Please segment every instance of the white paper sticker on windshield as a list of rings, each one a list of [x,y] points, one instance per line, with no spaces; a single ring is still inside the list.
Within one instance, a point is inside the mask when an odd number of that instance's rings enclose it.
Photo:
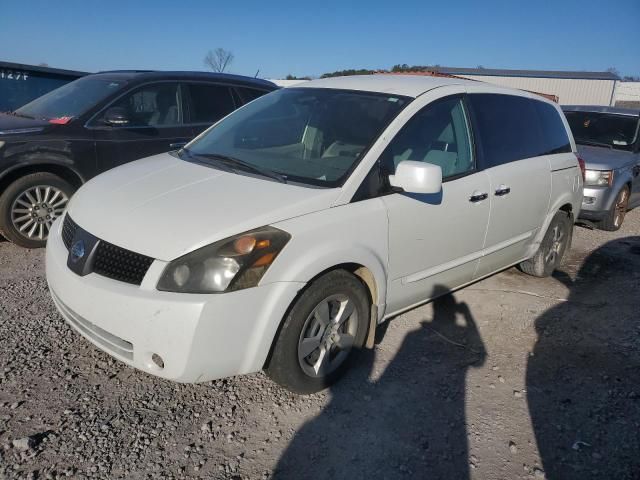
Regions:
[[[628,142],[620,140],[613,140],[613,144],[615,145],[619,145],[624,146],[628,145]]]

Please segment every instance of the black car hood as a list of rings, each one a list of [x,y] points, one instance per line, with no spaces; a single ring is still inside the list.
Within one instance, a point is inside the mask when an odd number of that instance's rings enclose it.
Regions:
[[[10,114],[0,113],[0,134],[6,131],[36,128],[42,128],[50,126],[49,122],[47,120],[39,119],[33,119]]]
[[[581,158],[585,161],[587,169],[602,170],[610,170],[622,167],[635,161],[636,157],[632,152],[606,147],[591,146],[585,145],[577,145],[578,152]]]

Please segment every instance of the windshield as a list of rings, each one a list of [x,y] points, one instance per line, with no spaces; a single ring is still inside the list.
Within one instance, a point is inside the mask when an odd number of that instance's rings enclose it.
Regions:
[[[49,120],[54,119],[72,118],[81,115],[121,87],[126,82],[119,80],[118,81],[92,76],[87,76],[69,83],[38,98],[16,110],[15,114],[33,118]]]
[[[410,98],[394,95],[331,89],[289,88],[276,91],[257,99],[225,118],[211,129],[188,145],[180,157],[186,159],[200,156],[198,160],[215,162],[216,157],[235,159],[283,176],[287,180],[329,187],[341,185],[372,143],[396,115],[410,102]]]
[[[581,144],[610,146],[617,149],[631,150],[633,145],[636,140],[638,132],[638,117],[625,115],[619,115],[607,113],[587,112],[565,112],[565,114],[575,139],[576,143]]]

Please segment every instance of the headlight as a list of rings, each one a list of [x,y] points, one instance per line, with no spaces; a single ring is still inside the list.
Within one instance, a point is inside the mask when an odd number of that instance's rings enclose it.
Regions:
[[[171,262],[165,269],[157,285],[157,290],[184,293],[222,293],[256,286],[269,267],[290,238],[290,234],[275,228],[267,226],[222,240],[185,255]]]
[[[585,179],[584,186],[611,186],[613,179],[613,171],[585,170]]]

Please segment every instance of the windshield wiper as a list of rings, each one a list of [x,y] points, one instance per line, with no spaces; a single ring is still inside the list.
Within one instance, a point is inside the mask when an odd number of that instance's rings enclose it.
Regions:
[[[593,146],[598,146],[603,147],[614,148],[611,144],[589,140],[580,139],[576,139],[576,143],[581,144]]]
[[[225,165],[242,169],[263,176],[271,178],[281,183],[287,183],[286,176],[266,168],[260,167],[245,161],[230,156],[219,154],[209,154],[197,153],[187,150],[187,153],[190,155],[203,157],[209,159],[217,160]]]

